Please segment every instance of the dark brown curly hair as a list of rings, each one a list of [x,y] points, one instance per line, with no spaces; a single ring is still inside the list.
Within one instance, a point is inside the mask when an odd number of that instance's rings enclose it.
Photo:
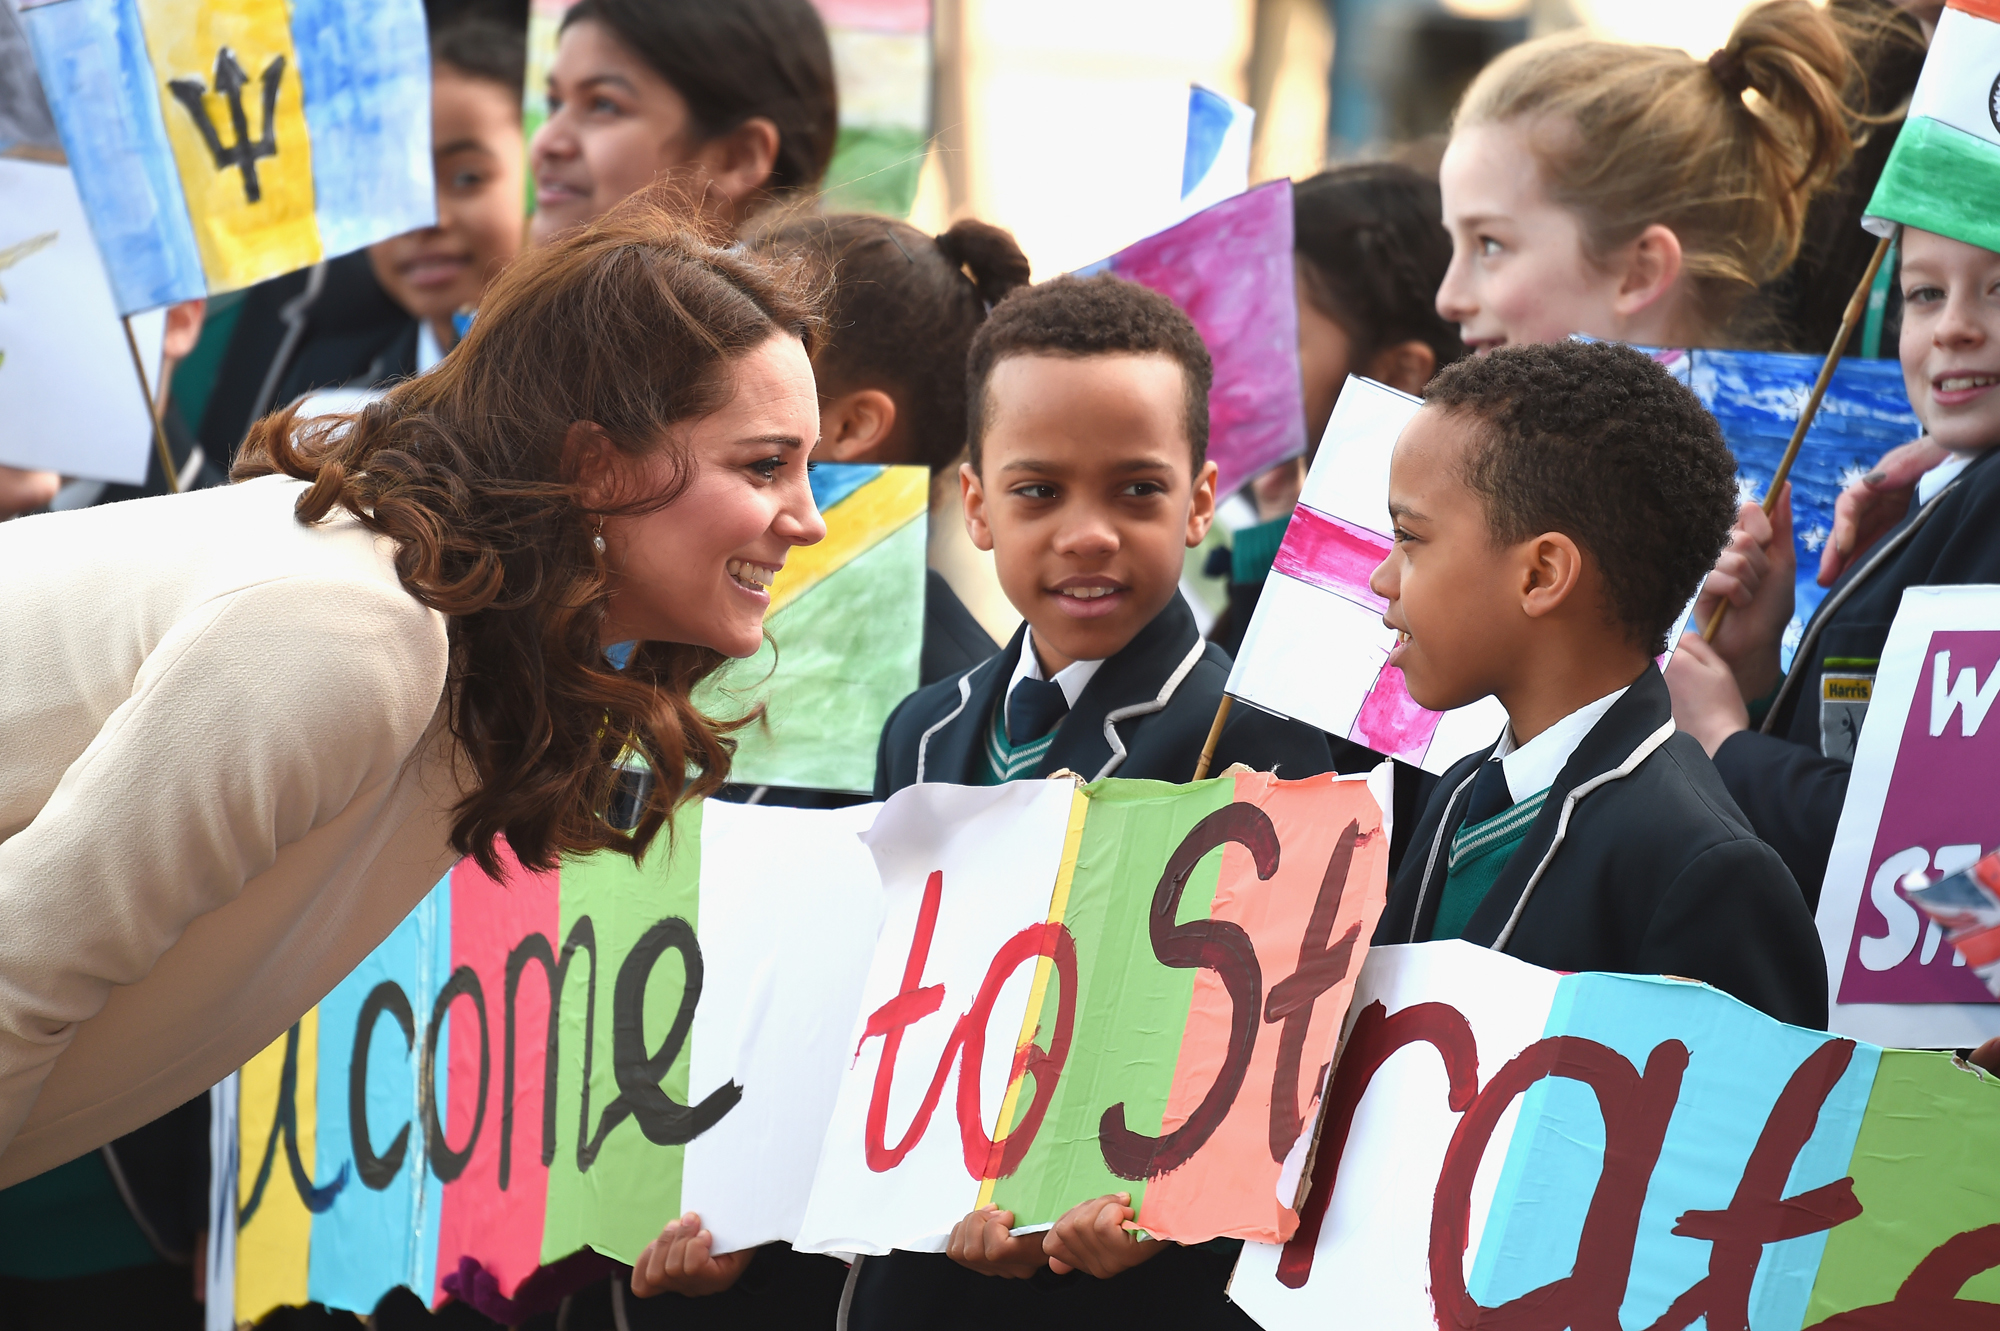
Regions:
[[[777,335],[801,338],[810,354],[819,329],[820,297],[807,270],[730,246],[679,200],[659,191],[636,196],[587,226],[522,256],[489,287],[470,333],[431,373],[403,382],[356,414],[301,422],[292,407],[259,421],[247,439],[233,479],[280,473],[311,482],[295,508],[301,523],[317,524],[338,508],[397,543],[396,566],[403,585],[422,604],[449,616],[448,722],[474,780],[453,811],[452,845],[497,876],[496,838],[503,836],[524,865],[546,870],[561,856],[613,849],[639,857],[681,801],[710,794],[726,780],[737,725],[704,717],[690,702],[691,689],[727,659],[709,647],[659,642],[638,644],[622,671],[607,660],[600,638],[610,587],[591,537],[606,508],[586,509],[570,427],[589,422],[626,458],[666,455],[670,483],[609,511],[643,511],[671,504],[692,480],[694,465],[673,428],[717,409],[730,392],[730,363]],[[619,832],[604,820],[617,763],[631,751],[644,757],[655,776],[634,832]]]

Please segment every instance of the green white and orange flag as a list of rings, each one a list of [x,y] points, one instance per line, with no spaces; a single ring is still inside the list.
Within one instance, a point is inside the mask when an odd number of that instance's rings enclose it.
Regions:
[[[1905,122],[1864,215],[1863,225],[1878,237],[1892,234],[1898,223],[2000,252],[2000,0],[1950,0],[1940,19]]]
[[[1045,1228],[1079,1201],[1129,1192],[1139,1225],[1157,1236],[1190,1242],[1225,1236],[1281,1242],[1297,1227],[1296,1200],[1349,996],[1386,893],[1386,766],[1376,780],[1327,776],[1292,782],[1246,772],[1186,786],[1137,781],[1016,783],[996,788],[919,786],[897,794],[869,832],[888,907],[797,1247],[833,1251],[941,1250],[955,1221],[987,1202],[1012,1212],[1016,1229]]]

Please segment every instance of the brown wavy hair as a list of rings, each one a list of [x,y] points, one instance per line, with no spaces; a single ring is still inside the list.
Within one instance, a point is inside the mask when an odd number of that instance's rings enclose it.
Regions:
[[[403,382],[358,413],[301,422],[289,407],[254,426],[232,478],[280,473],[312,483],[296,504],[299,522],[316,525],[339,508],[397,544],[396,571],[412,597],[449,617],[448,723],[474,781],[455,807],[451,844],[497,876],[496,838],[503,836],[524,865],[546,870],[561,856],[611,849],[639,857],[681,801],[710,794],[726,780],[737,728],[757,715],[720,723],[694,709],[690,690],[728,659],[708,647],[655,641],[637,645],[622,671],[611,664],[599,639],[609,596],[608,573],[592,545],[593,527],[608,512],[640,512],[672,504],[694,477],[679,427],[717,409],[731,392],[731,362],[777,335],[799,337],[812,352],[819,330],[820,295],[806,267],[730,245],[675,195],[652,190],[517,260],[488,288],[472,330],[430,373]],[[591,510],[581,494],[577,451],[565,444],[575,423],[590,423],[627,459],[666,457],[665,488]],[[604,820],[615,768],[630,750],[644,757],[655,776],[635,831],[618,832]]]

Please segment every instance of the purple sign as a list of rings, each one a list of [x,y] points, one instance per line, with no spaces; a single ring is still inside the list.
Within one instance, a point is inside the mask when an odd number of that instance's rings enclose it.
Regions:
[[[1219,466],[1217,497],[1225,496],[1272,465],[1305,452],[1307,442],[1298,356],[1298,330],[1293,255],[1293,207],[1290,180],[1279,180],[1231,197],[1080,272],[1082,276],[1106,271],[1165,294],[1192,318],[1213,360],[1208,457]]]
[[[1901,893],[1899,881],[1916,870],[1934,877],[1965,867],[2000,842],[2000,800],[1994,799],[2000,754],[2000,630],[1940,630],[1929,633],[1874,835],[1837,997],[1842,1004],[1991,1003],[1997,1001],[1932,924]]]

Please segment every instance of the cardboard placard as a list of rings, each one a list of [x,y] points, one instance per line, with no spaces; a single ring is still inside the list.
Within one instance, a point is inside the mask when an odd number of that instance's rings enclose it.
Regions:
[[[1704,985],[1661,978],[1598,974],[1558,975],[1457,940],[1373,949],[1356,991],[1300,1230],[1288,1245],[1246,1244],[1230,1294],[1266,1331],[1349,1325],[1396,1331],[1458,1326],[1635,1327],[1679,1331],[1697,1324],[1779,1331],[1991,1325],[2000,1307],[2000,1085],[1944,1055],[1895,1051],[1780,1024]]]

